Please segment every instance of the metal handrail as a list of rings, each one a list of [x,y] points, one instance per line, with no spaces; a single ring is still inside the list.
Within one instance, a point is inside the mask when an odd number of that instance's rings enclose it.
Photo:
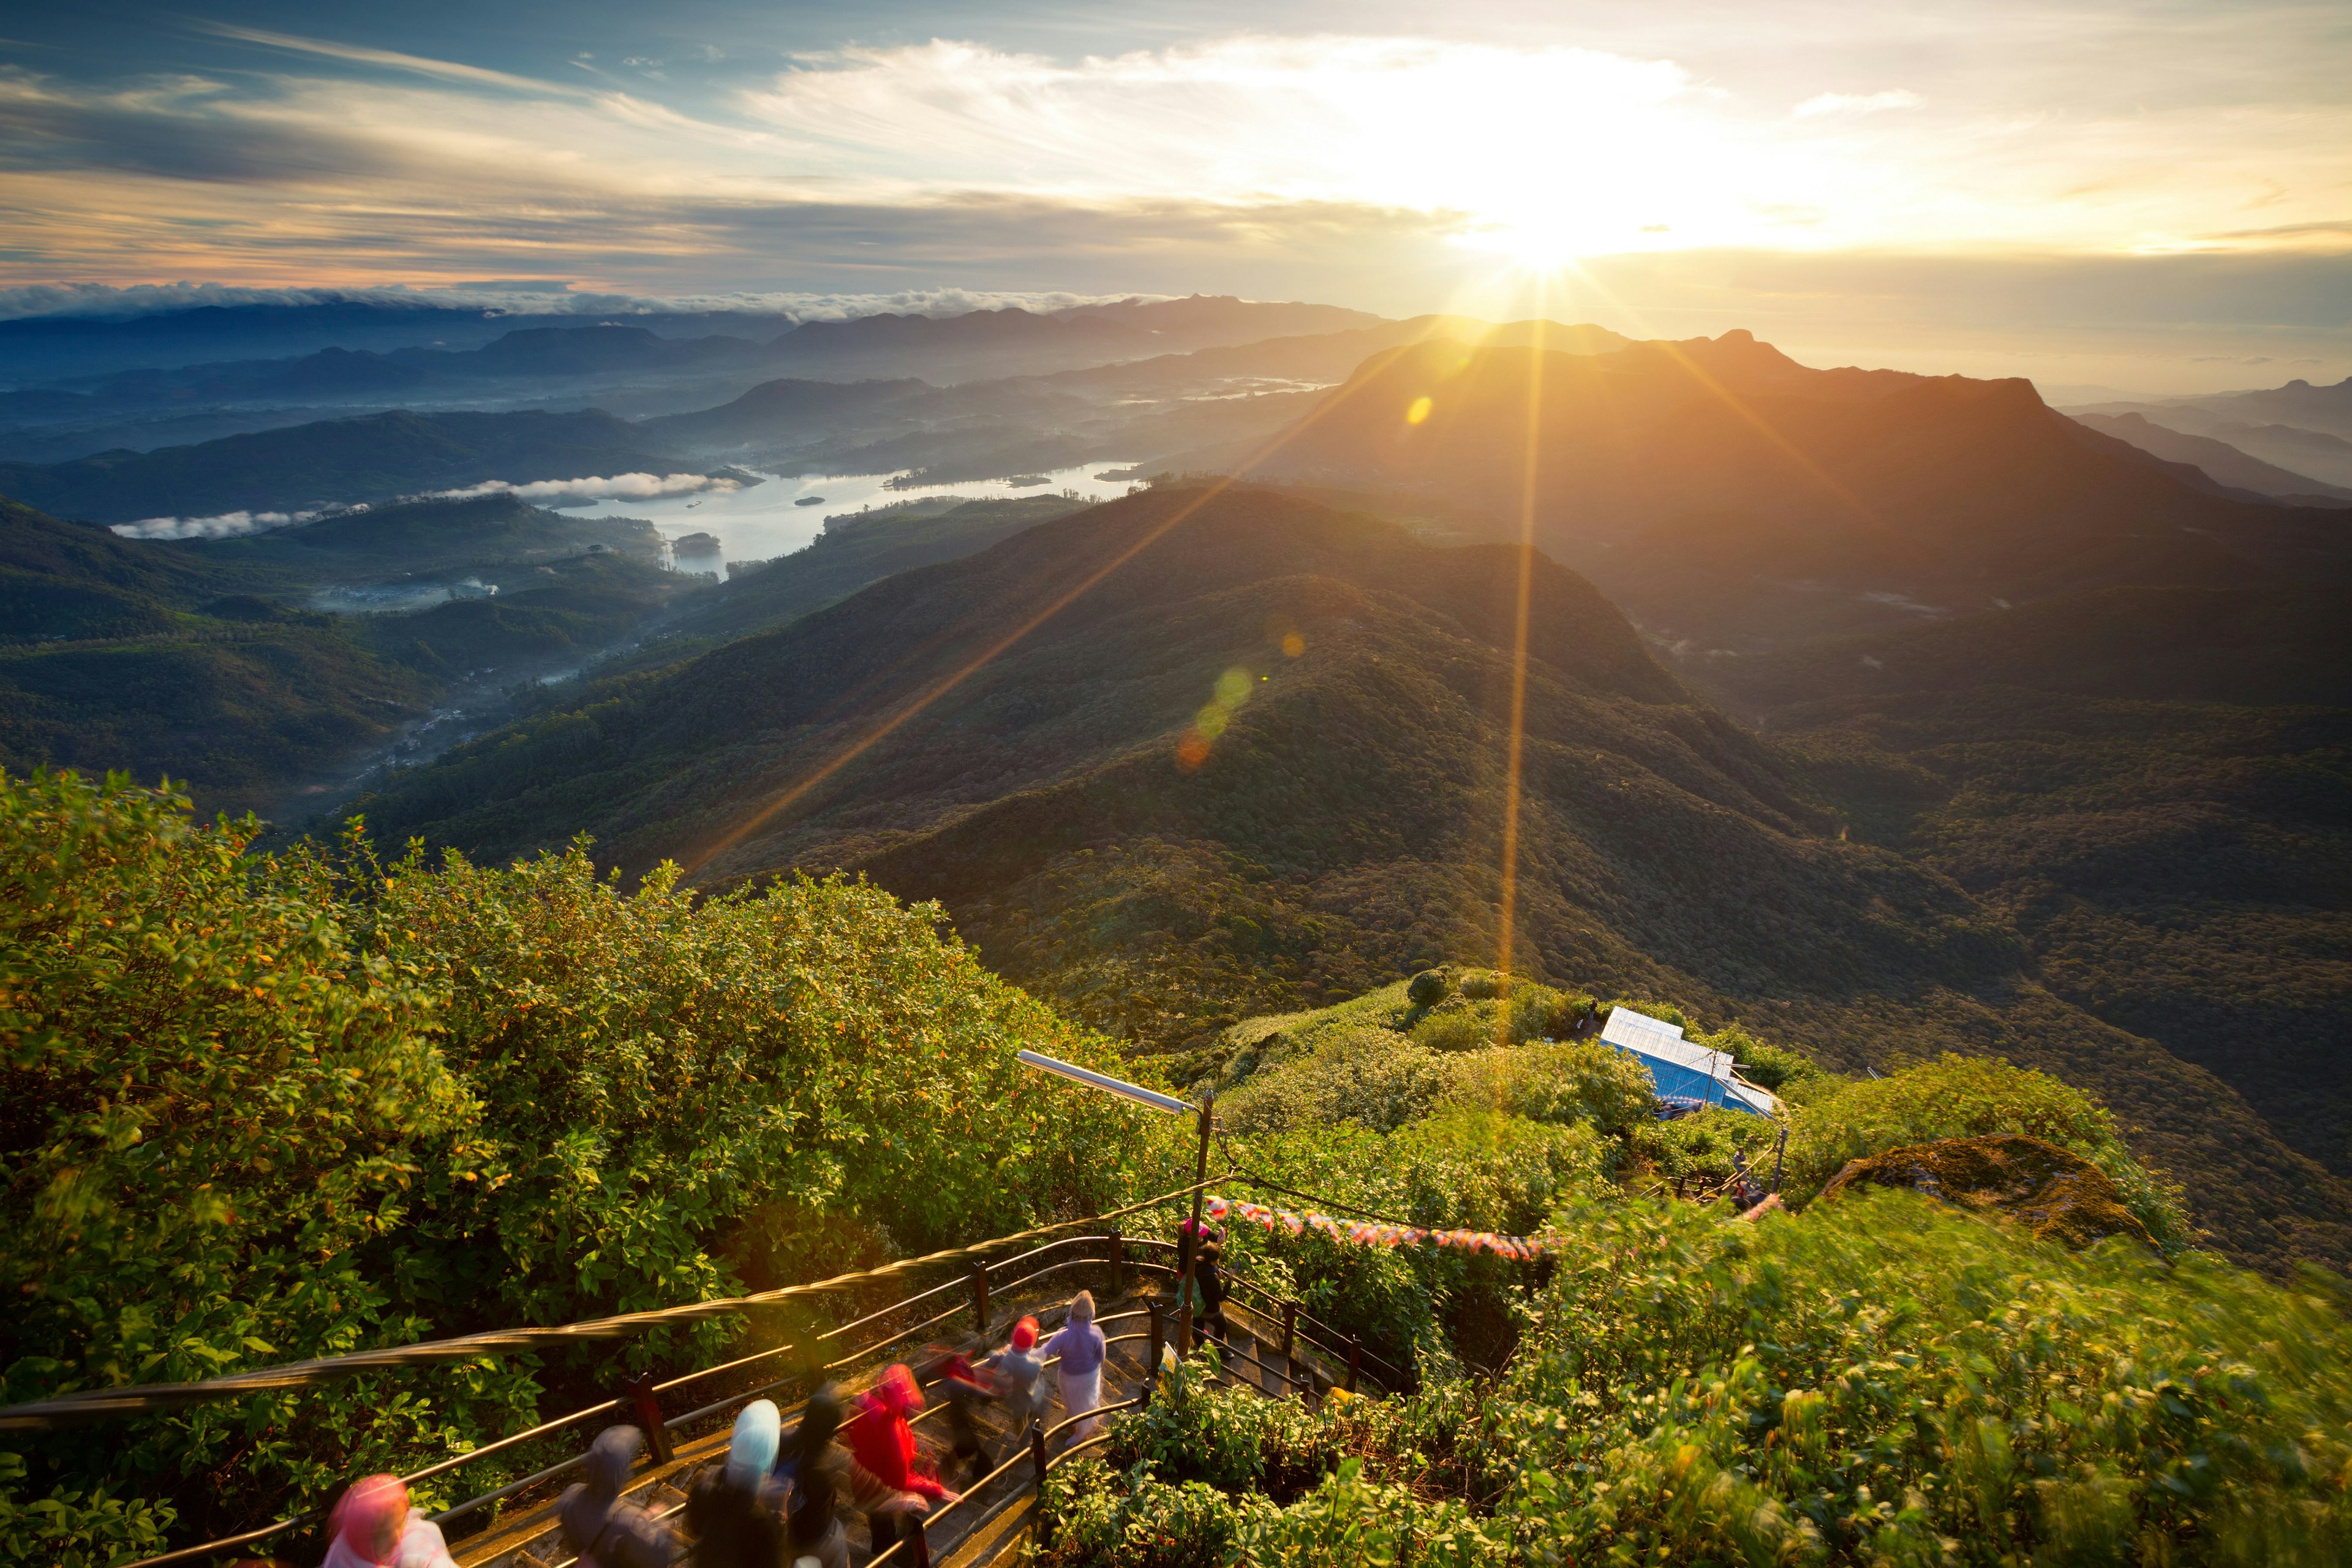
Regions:
[[[585,1420],[626,1408],[626,1401],[613,1398],[440,1461],[403,1479],[413,1482],[445,1474]],[[318,1521],[327,1512],[322,1507],[237,1535],[178,1550],[132,1564],[131,1568],[156,1568],[234,1550]],[[583,1452],[476,1497],[463,1500],[432,1517],[437,1522],[457,1519],[551,1479],[585,1463]],[[664,1427],[684,1427],[801,1380],[806,1373],[798,1373],[731,1394],[662,1423]],[[902,1311],[908,1307],[970,1286],[969,1279],[947,1281],[820,1334],[812,1342],[834,1340]],[[915,1324],[890,1332],[822,1367],[827,1372],[851,1364],[910,1338],[957,1315],[966,1304],[961,1302]],[[656,1394],[785,1353],[795,1347],[786,1344],[677,1376],[651,1387]],[[1064,1237],[996,1263],[978,1265],[982,1271],[1013,1266],[1060,1248],[1109,1241],[1109,1235]],[[1064,1269],[1108,1262],[1104,1258],[1082,1258],[1050,1265],[995,1289],[1008,1293]],[[875,1278],[905,1272],[910,1265],[940,1261],[984,1250],[992,1243],[981,1243],[869,1272]],[[1228,1345],[1224,1353],[1240,1357],[1296,1387],[1301,1382],[1296,1373],[1279,1373],[1252,1352],[1235,1352]],[[1123,1246],[1139,1250],[1181,1251],[1177,1245],[1153,1237],[1120,1237]],[[1124,1266],[1136,1273],[1175,1278],[1175,1268],[1128,1257]],[[845,1289],[854,1285],[859,1277],[845,1276],[814,1286],[792,1289]],[[1300,1336],[1315,1348],[1334,1355],[1346,1353],[1309,1334]],[[1097,1319],[1103,1325],[1146,1315],[1142,1310]],[[1382,1358],[1358,1346],[1357,1354],[1392,1372],[1396,1370]],[[1234,1283],[1270,1300],[1272,1295],[1251,1282],[1237,1279]],[[1107,1344],[1128,1343],[1147,1336],[1123,1335],[1106,1340]],[[1336,1333],[1329,1326],[1302,1312],[1299,1320]],[[1188,1188],[1134,1207],[1144,1207],[1192,1190]],[[773,1300],[786,1292],[770,1292],[765,1299]],[[1067,1420],[1055,1427],[1056,1432],[1070,1424]],[[1263,1395],[1268,1391],[1250,1383]],[[1265,1314],[1246,1307],[1262,1319]],[[1057,1364],[1057,1356],[1044,1364]]]

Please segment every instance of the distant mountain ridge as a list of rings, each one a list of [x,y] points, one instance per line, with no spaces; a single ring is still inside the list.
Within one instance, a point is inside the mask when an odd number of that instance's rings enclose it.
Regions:
[[[145,453],[112,451],[57,465],[0,464],[0,492],[54,513],[112,524],[161,516],[215,516],[243,510],[289,511],[328,504],[346,504],[495,480],[517,482],[677,470],[679,461],[647,440],[637,428],[595,409],[573,414],[393,413],[305,425]]]
[[[2078,413],[2071,416],[2086,426],[2127,442],[2163,459],[2194,465],[2223,486],[2308,505],[2337,500],[2352,502],[2352,490],[2266,462],[2221,439],[2175,431],[2138,413],[2114,415]]]
[[[2197,470],[2162,461],[2048,410],[2028,383],[1803,367],[1742,331],[1586,356],[1432,342],[1376,356],[1259,466],[1274,476],[1405,485],[1515,516],[1533,438],[1537,539],[1595,579],[1644,625],[1704,648],[1740,648],[2121,583],[2251,584],[2286,571],[2341,568],[2352,541],[2333,513],[2234,500]]]
[[[299,357],[194,361],[100,369],[95,358],[61,378],[70,389],[112,402],[382,395],[457,387],[485,380],[775,368],[863,378],[926,371],[932,375],[1037,374],[1118,359],[1272,337],[1359,328],[1380,321],[1367,312],[1306,303],[1277,304],[1199,298],[1090,307],[1042,314],[1013,307],[940,317],[881,313],[836,321],[718,318],[727,330],[685,337],[679,328],[708,328],[714,318],[514,321],[492,336],[470,330],[462,346],[415,342],[381,348],[331,342]],[[71,338],[61,327],[20,331],[28,341]],[[361,314],[355,321],[379,338],[394,329],[381,318]],[[12,322],[0,322],[0,374],[6,365]],[[131,336],[130,324],[109,323],[100,336]],[[438,317],[425,316],[415,330],[443,326]]]

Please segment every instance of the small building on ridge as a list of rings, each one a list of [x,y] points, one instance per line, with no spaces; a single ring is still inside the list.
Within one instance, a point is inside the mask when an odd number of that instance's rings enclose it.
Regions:
[[[1686,1110],[1716,1106],[1769,1117],[1778,1115],[1782,1106],[1776,1097],[1738,1077],[1730,1054],[1705,1047],[1685,1039],[1683,1027],[1621,1005],[1612,1009],[1600,1037],[1601,1042],[1636,1058],[1651,1073],[1659,1100],[1675,1110]]]

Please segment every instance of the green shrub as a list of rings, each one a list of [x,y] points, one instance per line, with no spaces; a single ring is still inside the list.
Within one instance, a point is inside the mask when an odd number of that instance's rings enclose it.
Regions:
[[[1424,1010],[1433,1006],[1449,994],[1451,985],[1444,971],[1431,968],[1412,976],[1406,991],[1407,1001],[1412,1007]]]
[[[2188,1246],[2192,1237],[2178,1188],[2144,1167],[2128,1151],[2106,1110],[2083,1092],[2043,1074],[1988,1058],[1950,1056],[1885,1078],[1847,1081],[1794,1111],[1786,1190],[1798,1198],[1818,1191],[1847,1161],[1903,1145],[2008,1131],[2044,1138],[2087,1158],[2118,1184],[2126,1205],[2168,1254]]]
[[[1542,1039],[1565,1040],[1591,1006],[1594,999],[1582,992],[1563,992],[1549,986],[1529,985],[1515,990],[1510,1002],[1510,1038],[1516,1043]]]
[[[0,1337],[7,1403],[95,1386],[184,1379],[512,1322],[555,1322],[737,1291],[747,1259],[786,1273],[813,1265],[849,1226],[884,1256],[1115,1205],[1172,1163],[1168,1127],[1110,1099],[1035,1079],[1013,1062],[1018,1044],[1108,1065],[1112,1053],[983,971],[928,907],[836,879],[701,899],[662,872],[632,893],[598,876],[583,848],[500,870],[303,853],[254,858],[255,821],[194,826],[184,801],[122,784],[0,774],[0,1277],[11,1310]],[[412,1468],[537,1419],[533,1369],[507,1361],[362,1379],[0,1447],[0,1535],[55,1559],[139,1553],[164,1528],[180,1541],[235,1531],[314,1503],[356,1471]],[[629,1342],[640,1364],[706,1355],[736,1327]],[[457,1485],[494,1485],[514,1454],[467,1472]]]
[[[1801,1097],[1811,1085],[1830,1076],[1815,1061],[1797,1051],[1759,1041],[1735,1022],[1711,1035],[1696,1036],[1696,1042],[1708,1048],[1729,1053],[1738,1064],[1742,1077],[1763,1089],[1783,1096],[1791,1089]]]
[[[1376,1131],[1387,1131],[1429,1113],[1445,1091],[1449,1079],[1441,1059],[1422,1043],[1383,1029],[1358,1028],[1328,1039],[1312,1055],[1261,1069],[1220,1102],[1220,1116],[1231,1131],[1257,1136],[1299,1128],[1351,1122]]]
[[[1321,1414],[1322,1446],[1352,1457],[1286,1508],[1262,1497],[1174,1499],[1157,1460],[1139,1456],[1129,1477],[1096,1476],[1097,1506],[1121,1509],[1121,1531],[1071,1543],[1063,1568],[1144,1565],[1155,1542],[1214,1535],[1227,1563],[1812,1563],[1991,1568],[2023,1563],[2332,1565],[2352,1552],[2352,1292],[2316,1271],[2283,1289],[2198,1253],[2170,1266],[2127,1242],[2071,1254],[1908,1193],[1874,1191],[1817,1211],[1745,1225],[1686,1204],[1640,1202],[1587,1208],[1563,1217],[1552,1274],[1510,1368],[1496,1385],[1441,1381],[1409,1397],[1345,1403]],[[1316,1447],[1316,1432],[1284,1432],[1292,1450]],[[1214,1432],[1200,1432],[1197,1447],[1231,1454]]]
[[[1772,1150],[1780,1130],[1779,1122],[1738,1110],[1711,1108],[1668,1121],[1649,1120],[1633,1127],[1631,1145],[1633,1152],[1668,1184],[1683,1184],[1690,1195],[1722,1187],[1736,1173],[1735,1152],[1744,1152],[1758,1184],[1769,1185],[1772,1173]]]
[[[1609,1047],[1591,1043],[1535,1045],[1491,1049],[1458,1058],[1454,1062],[1449,1100],[1549,1123],[1588,1122],[1601,1134],[1614,1136],[1654,1122],[1654,1087],[1647,1070],[1634,1058]]]
[[[1507,1028],[1495,1004],[1486,1003],[1450,1007],[1430,1014],[1413,1025],[1410,1035],[1414,1043],[1431,1051],[1447,1053],[1476,1050],[1499,1044]]]
[[[1463,997],[1475,1001],[1493,1000],[1504,994],[1506,981],[1498,972],[1488,969],[1467,969],[1459,973],[1455,987]]]

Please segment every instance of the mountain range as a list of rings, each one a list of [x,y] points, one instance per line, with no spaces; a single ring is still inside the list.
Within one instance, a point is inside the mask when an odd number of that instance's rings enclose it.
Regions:
[[[2068,412],[2085,418],[2139,418],[2167,432],[2221,441],[2256,459],[2320,481],[2330,491],[2352,486],[2352,377],[2333,385],[2317,385],[2297,379],[2282,387],[2148,402],[2115,402],[2068,408]]]
[[[1743,331],[1590,355],[1432,342],[1374,357],[1251,470],[1267,476],[1410,487],[1513,518],[1528,494],[1534,540],[1583,572],[1661,638],[1733,657],[1789,638],[1897,625],[2107,584],[2253,583],[2341,566],[2352,554],[2344,520],[2327,511],[2242,500],[2191,466],[2167,463],[2049,410],[2028,383],[1803,367]]]
[[[1661,343],[1559,324],[1306,320],[1310,330],[1185,348],[1181,335],[1282,321],[1202,300],[1049,318],[998,311],[952,328],[915,317],[806,336],[809,374],[758,364],[726,396],[630,421],[604,413],[385,414],[0,474],[90,517],[293,507],[478,483],[753,462],[776,470],[987,477],[1114,457],[1171,470],[1121,501],[933,500],[830,521],[815,546],[708,584],[658,571],[646,525],[543,513],[511,499],[391,505],[205,544],[136,543],[15,509],[9,593],[37,627],[0,660],[4,759],[195,773],[203,799],[293,809],[303,777],[348,779],[432,712],[452,712],[358,804],[374,831],[501,857],[594,835],[600,858],[638,870],[674,856],[706,887],[842,868],[941,905],[991,964],[1146,1052],[1184,1054],[1243,1015],[1321,1004],[1439,961],[1489,960],[1502,942],[1500,868],[1521,568],[1528,573],[1524,796],[1509,950],[1518,970],[1626,997],[1672,996],[1854,1068],[1963,1049],[2042,1065],[2103,1095],[2191,1194],[2221,1245],[2246,1261],[2352,1260],[2352,1079],[2334,1046],[2351,1010],[2346,626],[2352,514],[2306,504],[2237,447],[2146,450],[2188,434],[2148,415],[2053,412],[2027,384],[1805,367],[1745,333]],[[626,378],[685,342],[621,325],[519,332],[461,350],[467,364],[602,365]],[[1150,330],[1179,338],[1164,351],[1018,374],[1005,368]],[[389,615],[326,617],[313,605],[411,584],[452,596]],[[2315,404],[2309,390],[2228,411],[2238,423]]]
[[[826,868],[856,871],[908,898],[937,898],[992,965],[1146,1049],[1181,1050],[1245,1013],[1311,1005],[1453,954],[1495,952],[1517,553],[1506,546],[1429,547],[1392,525],[1267,489],[1168,487],[1034,526],[974,555],[889,577],[826,609],[669,668],[603,681],[408,775],[360,805],[374,830],[504,857],[592,832],[604,857],[639,869],[675,856],[710,886]],[[1851,831],[1862,807],[1825,787],[1813,754],[1749,736],[1684,686],[1592,584],[1538,556],[1530,583],[1523,818],[1512,952],[1521,970],[1628,994],[1676,994],[1858,1068],[1953,1049],[1998,1052],[2097,1086],[2192,1194],[2223,1245],[2253,1261],[2347,1255],[2350,1187],[2288,1143],[2221,1077],[2063,995],[1998,898],[1981,897],[1935,864]]]

